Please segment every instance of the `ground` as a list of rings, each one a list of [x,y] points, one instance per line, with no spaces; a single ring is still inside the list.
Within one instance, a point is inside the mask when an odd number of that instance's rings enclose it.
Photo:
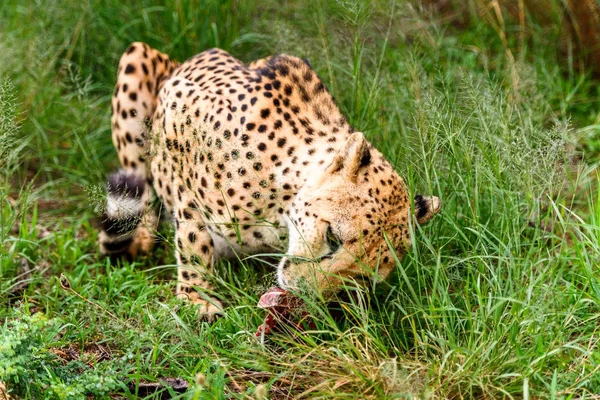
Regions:
[[[158,392],[188,387],[183,398],[275,398],[594,398],[600,391],[597,321],[599,314],[600,211],[594,166],[598,147],[598,83],[556,48],[558,30],[529,23],[524,36],[507,14],[500,26],[474,14],[456,24],[418,7],[418,2],[324,2],[218,1],[197,2],[178,0],[166,7],[153,0],[144,0],[132,8],[112,0],[44,5],[34,1],[7,0],[0,3],[0,217],[0,381],[21,398],[159,397]],[[445,207],[427,227],[413,229],[418,243],[398,264],[395,276],[371,290],[357,293],[329,309],[317,303],[308,305],[316,324],[313,332],[276,334],[263,342],[253,336],[265,313],[256,307],[258,298],[274,281],[273,260],[257,259],[219,264],[215,286],[229,298],[224,317],[212,324],[199,321],[193,307],[174,299],[175,259],[166,239],[150,257],[113,263],[99,255],[96,242],[105,176],[119,164],[110,139],[110,102],[119,56],[133,41],[144,41],[180,61],[209,47],[222,47],[245,62],[282,52],[308,58],[352,124],[380,149],[404,178],[411,192],[436,193]],[[168,240],[173,234],[167,225],[162,231]]]

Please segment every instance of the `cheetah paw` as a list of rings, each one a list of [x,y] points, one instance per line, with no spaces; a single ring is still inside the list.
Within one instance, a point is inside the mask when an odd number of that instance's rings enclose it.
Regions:
[[[200,298],[197,302],[193,303],[198,306],[198,312],[200,319],[209,322],[213,322],[217,319],[223,315],[223,307],[220,301],[213,298],[209,301]]]
[[[223,308],[222,303],[218,300],[212,297],[208,299],[202,298],[196,293],[194,293],[191,295],[187,293],[178,293],[177,296],[180,299],[188,301],[197,306],[199,316],[201,320],[204,320],[209,322],[213,322],[223,314]]]

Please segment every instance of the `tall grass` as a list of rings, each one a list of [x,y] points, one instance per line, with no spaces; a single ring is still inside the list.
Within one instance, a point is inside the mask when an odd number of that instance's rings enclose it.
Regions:
[[[596,328],[600,296],[597,266],[600,260],[598,192],[592,165],[578,164],[577,130],[593,122],[593,80],[556,64],[558,52],[548,45],[525,47],[509,61],[506,44],[493,26],[476,23],[464,32],[407,3],[380,1],[293,2],[211,1],[201,3],[179,0],[166,5],[146,0],[133,6],[110,0],[48,4],[7,0],[0,4],[0,45],[8,60],[0,66],[0,75],[14,82],[0,91],[0,135],[15,137],[7,154],[20,154],[2,179],[0,246],[0,292],[6,304],[0,311],[0,379],[24,398],[125,395],[136,398],[140,384],[178,376],[190,384],[185,398],[257,398],[267,389],[270,398],[591,398],[599,392]],[[309,332],[285,332],[260,341],[253,336],[264,314],[255,307],[258,296],[273,282],[272,269],[262,276],[255,261],[218,265],[217,293],[228,305],[224,317],[211,325],[198,321],[193,307],[173,299],[174,260],[168,242],[147,258],[113,263],[97,256],[93,198],[106,173],[117,165],[109,134],[109,102],[118,58],[129,42],[142,40],[182,61],[207,47],[220,46],[246,61],[280,51],[308,58],[354,126],[365,133],[405,177],[411,192],[433,194],[442,198],[443,210],[427,227],[412,227],[416,243],[388,282],[377,282],[373,290],[355,290],[331,307],[306,299],[316,328]],[[548,37],[532,34],[531,42],[547,44]]]

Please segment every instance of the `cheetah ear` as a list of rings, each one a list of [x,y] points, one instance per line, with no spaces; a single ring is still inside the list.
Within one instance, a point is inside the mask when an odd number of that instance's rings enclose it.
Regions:
[[[371,156],[369,148],[369,144],[361,132],[356,132],[349,136],[345,143],[335,156],[333,161],[327,168],[327,173],[331,174],[344,173],[352,182],[356,182],[359,170],[369,165],[371,161]]]
[[[429,196],[415,195],[415,205],[414,210],[417,221],[420,226],[426,223],[435,215],[440,211],[441,207],[441,202],[438,197],[434,196]]]

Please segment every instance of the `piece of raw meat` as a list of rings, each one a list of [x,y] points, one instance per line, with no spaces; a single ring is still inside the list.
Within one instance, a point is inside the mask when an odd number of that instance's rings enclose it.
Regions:
[[[302,304],[301,300],[283,289],[274,287],[267,290],[261,297],[257,307],[266,309],[268,313],[262,325],[258,329],[255,335],[258,337],[264,334],[265,335],[269,334],[278,324],[283,323],[294,326],[298,329],[301,329],[301,323],[309,314],[301,308]],[[300,322],[295,323],[292,318],[299,314],[300,318]]]

